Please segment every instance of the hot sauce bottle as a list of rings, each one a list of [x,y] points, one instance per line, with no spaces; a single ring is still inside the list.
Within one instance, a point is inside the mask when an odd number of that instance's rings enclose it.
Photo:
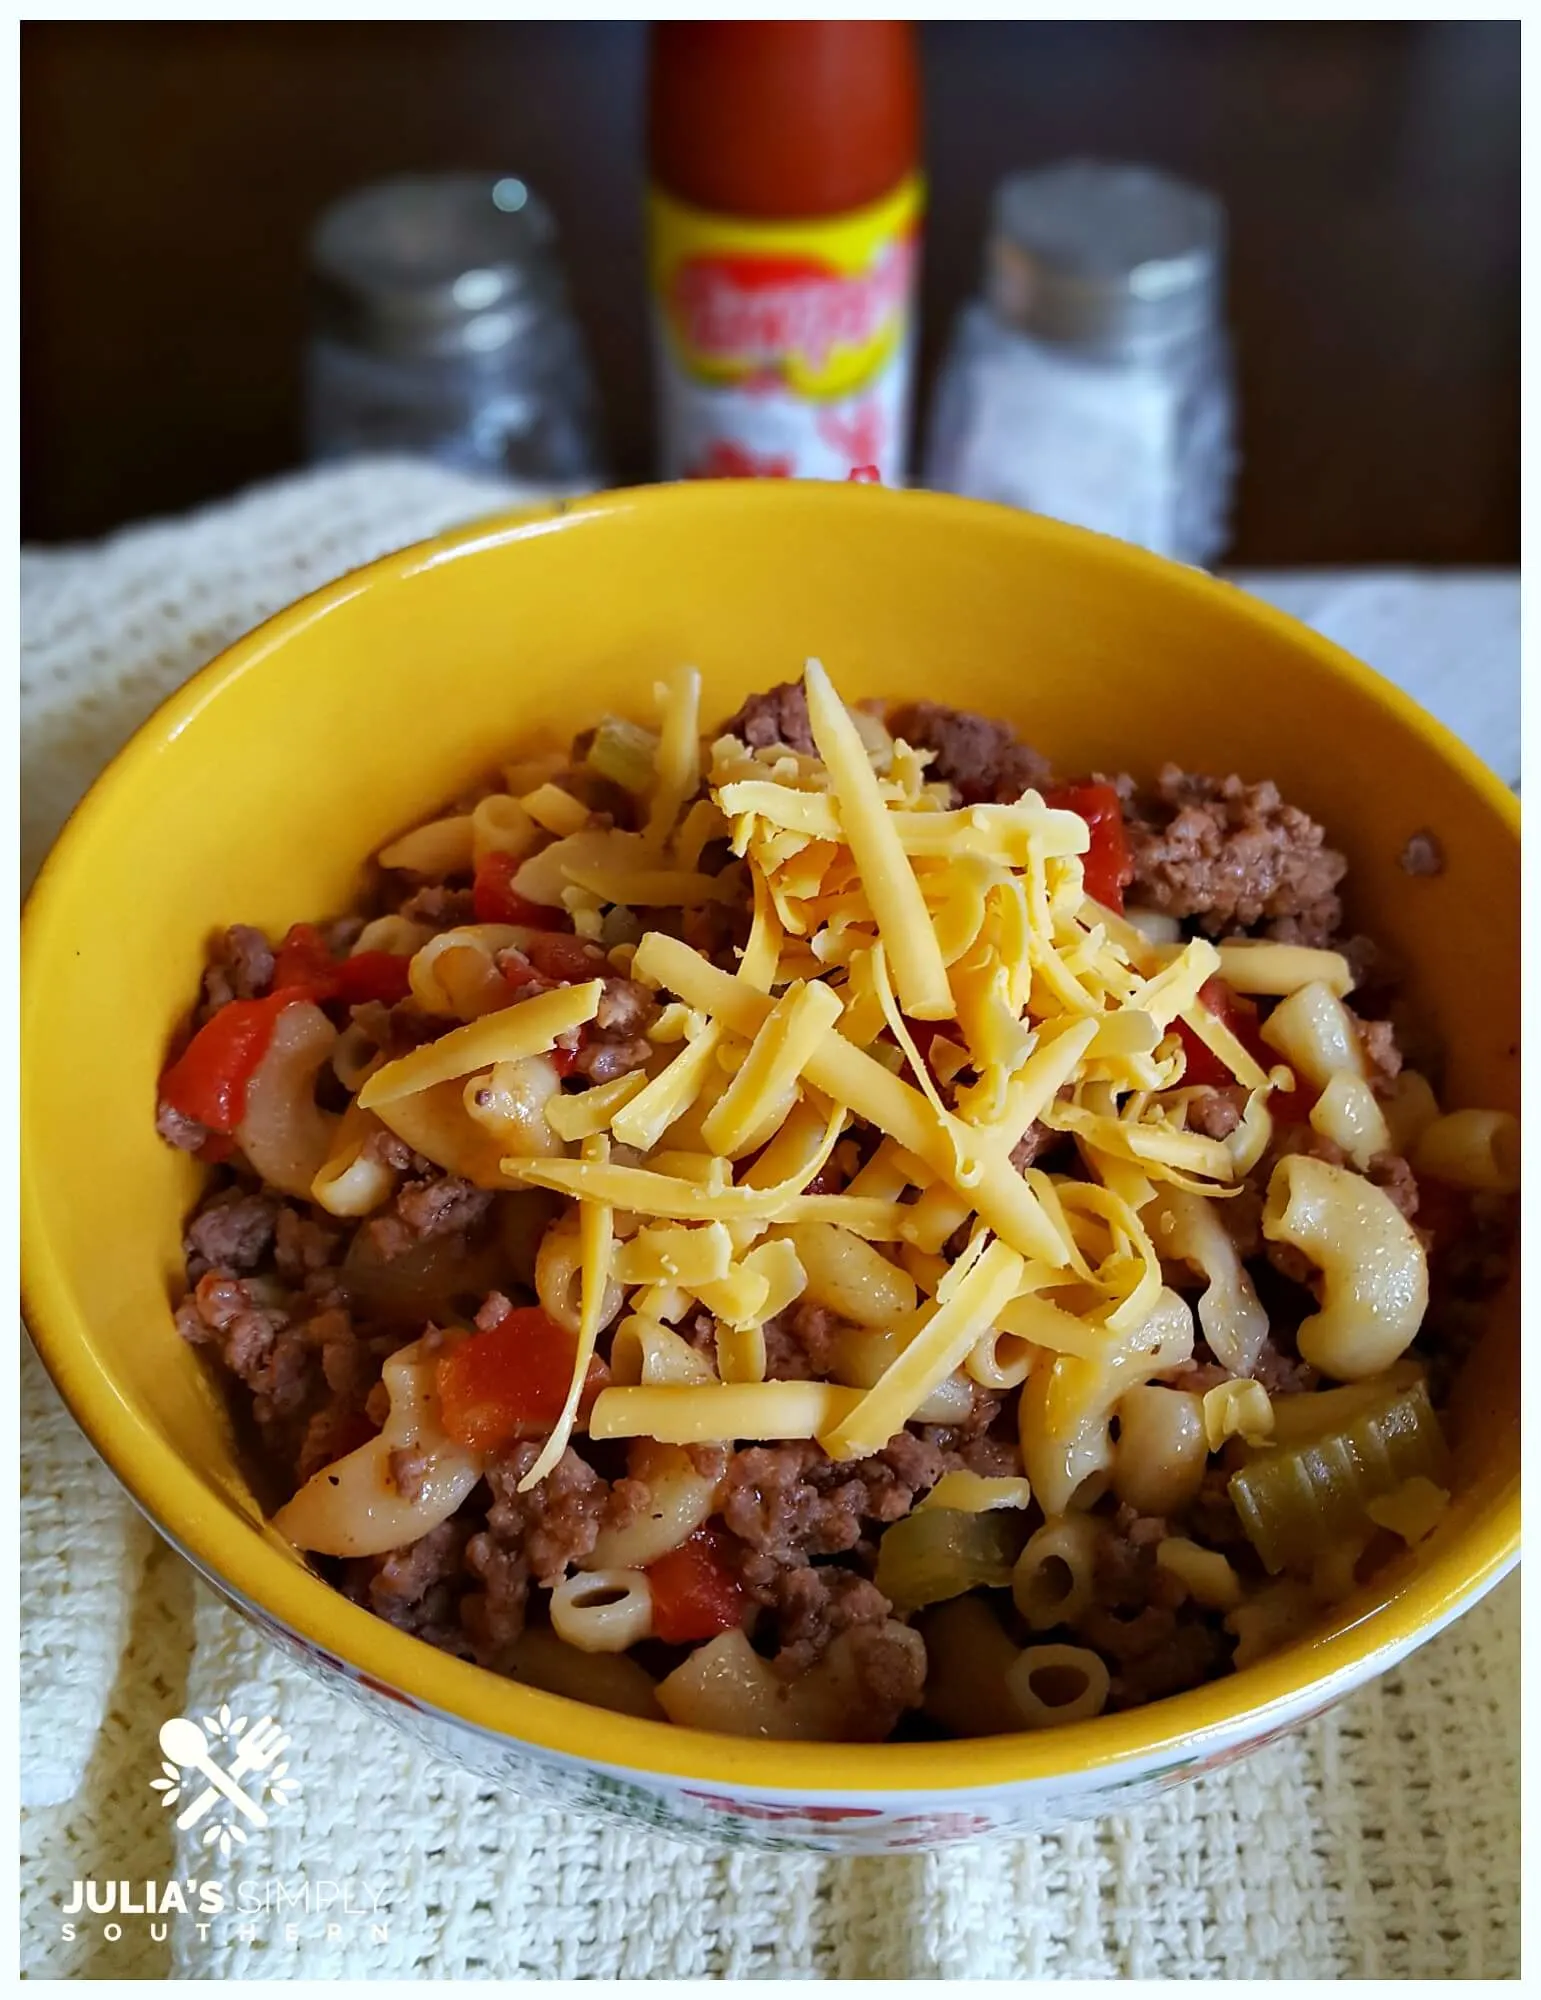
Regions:
[[[654,320],[663,476],[847,478],[853,466],[874,467],[888,485],[903,480],[909,419],[922,191],[915,30],[900,22],[687,22],[654,24],[650,68],[649,273]]]

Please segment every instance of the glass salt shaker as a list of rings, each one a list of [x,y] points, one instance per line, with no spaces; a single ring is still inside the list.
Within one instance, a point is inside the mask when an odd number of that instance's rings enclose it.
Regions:
[[[577,492],[601,484],[592,388],[583,345],[568,305],[552,214],[523,181],[511,176],[448,174],[393,179],[356,190],[323,212],[310,238],[313,315],[306,370],[306,436],[310,459],[321,463],[371,453],[405,453],[466,470]]]
[[[1161,172],[1140,166],[1073,161],[1011,176],[995,191],[983,297],[965,307],[954,330],[933,409],[926,455],[927,485],[1024,508],[1125,539],[1191,564],[1212,564],[1225,546],[1234,467],[1231,368],[1222,320],[1224,212],[1213,195]]]

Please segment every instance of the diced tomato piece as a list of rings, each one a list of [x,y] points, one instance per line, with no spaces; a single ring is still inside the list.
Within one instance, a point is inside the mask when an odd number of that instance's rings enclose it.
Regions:
[[[1182,1081],[1183,1086],[1207,1086],[1222,1088],[1235,1082],[1232,1072],[1182,1020],[1172,1024],[1184,1050],[1185,1065]],[[1243,1029],[1244,1010],[1255,1020],[1255,1011],[1230,989],[1224,980],[1216,976],[1203,983],[1198,996],[1205,1006],[1246,1045]],[[1270,1057],[1262,1063],[1265,1069],[1270,1066]]]
[[[200,1028],[178,1058],[163,1072],[159,1084],[160,1099],[217,1134],[233,1134],[244,1116],[249,1084],[269,1045],[279,1013],[292,1001],[310,997],[304,989],[285,987],[261,999],[228,1001]]]
[[[1124,887],[1132,880],[1133,868],[1128,855],[1121,802],[1113,786],[1088,782],[1049,789],[1044,794],[1045,803],[1052,808],[1074,812],[1087,821],[1090,832],[1090,846],[1082,858],[1085,892],[1103,905],[1122,914]]]
[[[1178,1020],[1172,1024],[1184,1052],[1184,1071],[1181,1081],[1183,1086],[1224,1088],[1236,1081],[1229,1070],[1183,1021]]]
[[[1207,980],[1199,990],[1199,999],[1231,1031],[1265,1072],[1279,1065],[1281,1057],[1262,1040],[1259,1012],[1252,1001],[1235,993],[1218,974]],[[1182,1020],[1173,1024],[1186,1056],[1182,1085],[1223,1088],[1236,1082],[1231,1072]],[[1287,1093],[1274,1093],[1269,1100],[1269,1110],[1276,1124],[1300,1123],[1307,1118],[1315,1095],[1299,1088]]]
[[[276,957],[273,981],[276,988],[291,987],[303,989],[320,1005],[334,1000],[349,1005],[378,1000],[389,1005],[405,998],[410,990],[410,956],[372,950],[335,960],[322,934],[311,924],[296,924],[289,929]]]
[[[576,1337],[538,1307],[514,1308],[490,1330],[475,1334],[449,1352],[438,1364],[437,1382],[445,1431],[457,1441],[476,1450],[494,1450],[518,1438],[548,1434],[560,1415],[571,1380]],[[579,1408],[583,1415],[608,1379],[608,1369],[597,1357],[590,1360]]]
[[[847,476],[847,483],[881,484],[881,473],[876,465],[867,464],[852,467]]]
[[[477,922],[514,925],[545,930],[567,930],[571,921],[563,909],[537,903],[519,894],[512,886],[512,879],[520,864],[518,858],[495,850],[485,855],[477,865],[473,885],[473,909]]]
[[[380,951],[367,951],[354,954],[337,962],[332,970],[332,997],[349,1006],[375,1000],[390,1006],[406,998],[410,991],[410,956]]]
[[[275,989],[292,986],[326,986],[333,972],[334,962],[330,949],[318,929],[311,924],[297,923],[288,930],[276,956],[272,983]]]
[[[652,1597],[654,1635],[667,1643],[679,1644],[706,1639],[741,1624],[746,1606],[745,1590],[726,1559],[720,1534],[704,1528],[646,1568]]]
[[[560,1079],[564,1079],[571,1075],[576,1067],[581,1049],[581,1031],[579,1031],[579,1045],[571,1047],[564,1046],[559,1040],[550,1051],[550,1059]]]

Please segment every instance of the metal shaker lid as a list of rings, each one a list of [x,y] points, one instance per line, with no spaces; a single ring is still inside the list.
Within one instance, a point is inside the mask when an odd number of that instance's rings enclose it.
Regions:
[[[987,298],[998,315],[1039,339],[1111,358],[1154,353],[1205,329],[1220,313],[1225,215],[1217,198],[1198,187],[1149,167],[1076,159],[1010,176],[998,186],[993,203],[986,276]]]
[[[322,214],[312,231],[309,248],[317,324],[338,339],[399,360],[498,353],[527,332],[533,321],[563,303],[563,286],[555,255],[556,228],[549,210],[517,176],[483,174],[403,176],[362,187],[339,199]]]

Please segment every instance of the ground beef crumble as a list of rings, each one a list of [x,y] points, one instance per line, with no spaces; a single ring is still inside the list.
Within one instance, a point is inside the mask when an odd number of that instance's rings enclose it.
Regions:
[[[275,955],[265,934],[252,926],[237,924],[230,927],[215,941],[204,983],[204,1001],[209,1012],[234,999],[259,998],[267,992],[274,973]]]
[[[764,692],[750,696],[738,712],[723,725],[720,734],[735,736],[753,750],[781,744],[804,755],[814,755],[815,750],[804,691],[800,683],[782,683]]]
[[[455,1652],[463,1648],[456,1608],[465,1584],[466,1528],[454,1519],[441,1524],[412,1544],[379,1557],[359,1559],[347,1566],[343,1585],[348,1594],[397,1627]]]
[[[1224,1140],[1234,1133],[1241,1121],[1248,1093],[1243,1087],[1234,1085],[1225,1087],[1206,1087],[1188,1103],[1187,1128],[1215,1140]]]
[[[1248,785],[1235,775],[1222,779],[1193,775],[1170,763],[1162,768],[1152,794],[1133,793],[1126,808],[1126,833],[1133,873],[1129,900],[1176,917],[1196,919],[1202,930],[1217,936],[1258,926],[1297,942],[1324,946],[1339,928],[1341,909],[1336,889],[1348,865],[1340,853],[1326,845],[1323,829],[1299,808],[1286,804],[1271,781]]]
[[[766,1346],[766,1375],[773,1379],[801,1380],[827,1378],[832,1368],[834,1344],[843,1324],[829,1309],[801,1299],[781,1314],[766,1322],[763,1329]]]
[[[485,1469],[485,1480],[492,1498],[487,1514],[487,1533],[504,1548],[517,1546],[532,1576],[544,1585],[560,1579],[570,1566],[591,1554],[607,1512],[610,1485],[571,1446],[567,1449],[547,1477],[525,1494],[518,1491],[519,1482],[535,1463],[542,1446],[523,1441],[494,1456]]]
[[[1402,1070],[1403,1058],[1392,1021],[1380,1019],[1361,1019],[1349,1009],[1369,1073],[1370,1083],[1378,1095],[1386,1092]]]
[[[214,1268],[240,1276],[256,1272],[272,1248],[280,1216],[293,1214],[270,1194],[231,1188],[200,1210],[189,1223],[184,1238],[190,1276]]]
[[[891,1615],[893,1606],[875,1584],[842,1565],[809,1565],[778,1570],[768,1586],[765,1599],[776,1624],[779,1647],[773,1662],[781,1673],[792,1678],[822,1657],[837,1634],[862,1625],[880,1625]]]
[[[155,1123],[158,1135],[175,1149],[191,1153],[198,1153],[211,1136],[211,1130],[163,1100],[158,1103]]]
[[[1433,877],[1443,873],[1446,863],[1442,845],[1436,836],[1426,829],[1411,835],[1399,856],[1399,866],[1407,874],[1417,877]]]
[[[893,732],[915,747],[934,753],[928,776],[950,784],[958,803],[1013,802],[1027,789],[1047,786],[1052,772],[1048,761],[1018,739],[1008,724],[932,702],[922,701],[896,708],[888,719]]]
[[[1156,1562],[1155,1552],[1162,1536],[1139,1518],[1123,1513],[1099,1543],[1096,1568],[1097,1602],[1075,1622],[1076,1635],[1108,1659],[1111,1670],[1109,1708],[1115,1710],[1162,1698],[1212,1676],[1223,1665],[1230,1643],[1185,1600],[1186,1594],[1174,1575]]]
[[[743,1562],[745,1583],[757,1597],[771,1588],[774,1573],[814,1557],[845,1553],[858,1547],[869,1527],[900,1519],[948,1467],[942,1448],[910,1432],[901,1432],[873,1457],[836,1463],[812,1440],[750,1446],[736,1452],[729,1463],[721,1496],[721,1517],[750,1553]]]
[[[444,930],[470,923],[474,917],[474,895],[469,888],[451,887],[443,883],[433,883],[413,889],[398,905],[397,912],[403,919],[423,924],[435,930]]]
[[[428,1177],[411,1181],[397,1191],[389,1211],[371,1218],[364,1226],[366,1236],[380,1255],[388,1259],[399,1256],[421,1241],[471,1231],[485,1221],[495,1197],[491,1191],[479,1188],[462,1177],[432,1169]]]
[[[1034,1164],[1059,1141],[1060,1136],[1040,1121],[1035,1121],[1017,1142],[1009,1156],[1011,1165],[1021,1173]]]

